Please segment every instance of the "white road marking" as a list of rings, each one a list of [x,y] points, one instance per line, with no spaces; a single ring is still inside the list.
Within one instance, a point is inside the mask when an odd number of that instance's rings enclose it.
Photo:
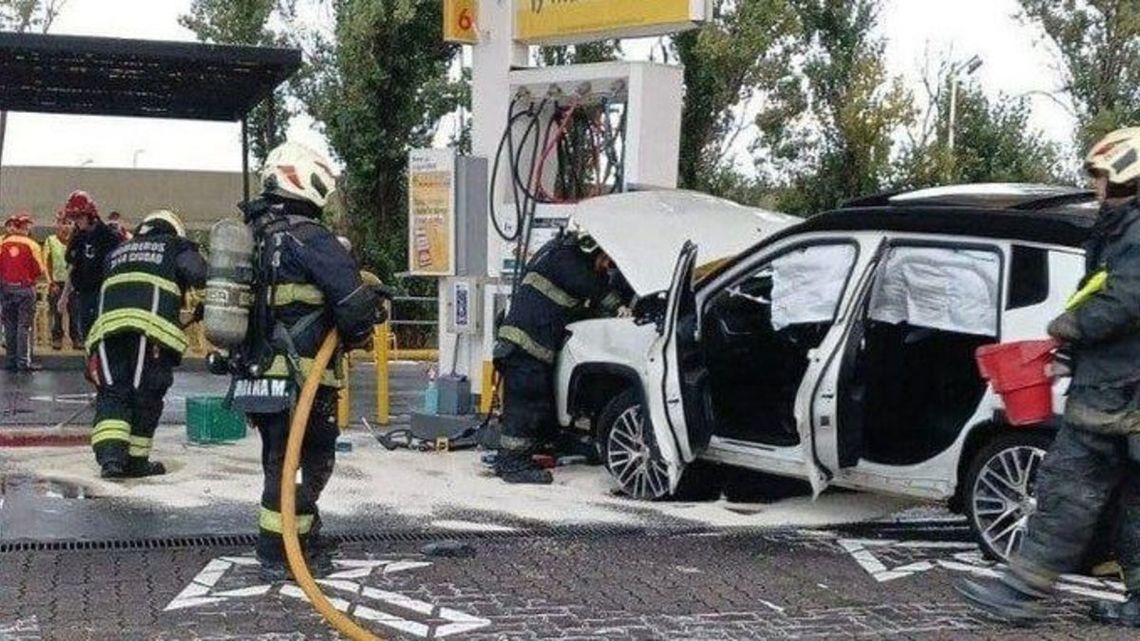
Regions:
[[[878,582],[882,583],[904,578],[939,568],[955,572],[964,572],[984,577],[995,578],[1002,576],[1001,566],[985,560],[974,544],[932,541],[912,541],[840,539],[838,543]],[[1060,577],[1056,586],[1056,590],[1087,598],[1122,602],[1126,600],[1124,587],[1121,582],[1078,575],[1065,574]],[[889,569],[874,550],[901,550],[931,550],[944,552],[961,551],[951,554],[949,559],[932,559],[916,561]]]
[[[765,600],[760,600],[761,604],[776,612],[780,614],[785,614],[786,609],[782,607]]]
[[[418,600],[399,593],[367,586],[362,582],[375,574],[384,575],[427,567],[433,563],[406,559],[371,560],[338,560],[333,562],[339,570],[318,581],[325,589],[341,594],[356,595],[355,602],[330,594],[326,596],[336,609],[400,632],[422,638],[442,638],[490,626],[491,621],[467,613]],[[165,611],[184,610],[238,599],[264,597],[272,594],[276,585],[268,584],[249,585],[223,590],[216,589],[226,574],[238,566],[253,567],[260,565],[253,557],[220,557],[210,561],[166,607]],[[291,583],[282,585],[275,592],[280,596],[308,601],[307,597],[299,587]]]

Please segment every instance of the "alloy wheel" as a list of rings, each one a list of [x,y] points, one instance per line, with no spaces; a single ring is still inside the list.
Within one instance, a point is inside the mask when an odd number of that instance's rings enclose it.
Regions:
[[[607,467],[623,493],[633,498],[644,500],[655,500],[668,494],[668,473],[665,464],[654,454],[649,442],[642,407],[638,404],[625,409],[615,420],[607,438]]]
[[[1037,473],[1045,454],[1045,450],[1030,446],[1016,446],[998,451],[984,464],[975,481],[972,495],[974,524],[985,544],[1004,562],[1021,547],[1029,518],[1036,510],[1035,488]]]

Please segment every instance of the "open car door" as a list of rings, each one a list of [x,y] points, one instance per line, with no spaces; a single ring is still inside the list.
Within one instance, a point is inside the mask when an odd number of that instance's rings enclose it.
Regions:
[[[670,492],[676,491],[684,466],[694,460],[699,452],[707,446],[711,438],[713,423],[708,391],[709,377],[699,342],[699,314],[693,289],[693,276],[697,259],[697,247],[689,241],[681,250],[673,275],[664,314],[658,325],[660,337],[654,345],[649,361],[649,381],[646,398],[656,453],[667,468]]]

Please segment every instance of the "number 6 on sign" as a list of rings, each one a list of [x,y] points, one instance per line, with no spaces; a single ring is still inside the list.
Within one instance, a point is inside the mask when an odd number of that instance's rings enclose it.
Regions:
[[[478,34],[476,29],[478,12],[477,11],[478,0],[444,0],[443,23],[444,40],[448,42],[467,44],[474,44],[478,42]]]

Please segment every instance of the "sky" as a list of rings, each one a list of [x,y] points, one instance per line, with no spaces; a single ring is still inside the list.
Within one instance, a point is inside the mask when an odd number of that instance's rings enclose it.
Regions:
[[[948,54],[963,61],[977,53],[985,62],[974,76],[988,94],[1028,95],[1033,104],[1033,124],[1052,139],[1067,145],[1074,127],[1072,116],[1053,100],[1036,92],[1054,92],[1060,84],[1054,57],[1035,29],[1025,26],[1016,18],[1017,0],[885,0],[880,29],[887,42],[885,55],[888,69],[916,84],[922,76],[925,60]],[[234,124],[102,117],[58,116],[11,113],[3,160],[5,165],[35,165],[149,168],[240,171],[240,126]],[[52,33],[193,41],[193,34],[177,24],[177,17],[188,10],[191,0],[69,0]],[[297,118],[290,126],[289,136],[321,149],[327,149],[322,136],[309,118]]]

